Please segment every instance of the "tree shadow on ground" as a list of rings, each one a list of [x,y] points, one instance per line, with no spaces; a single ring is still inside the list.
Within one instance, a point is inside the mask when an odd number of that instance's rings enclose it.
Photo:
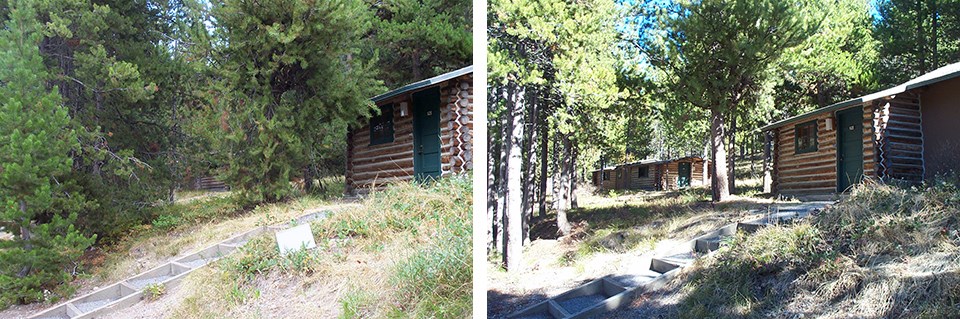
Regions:
[[[503,292],[496,289],[491,289],[487,291],[487,318],[494,319],[503,319],[510,315],[553,297],[541,292],[537,292],[526,294],[515,294]],[[572,283],[569,289],[572,289],[595,280],[597,278],[591,278],[576,281]]]
[[[640,226],[657,228],[662,226],[665,221],[671,218],[693,213],[703,213],[705,218],[681,227],[679,231],[694,226],[700,222],[721,218],[744,214],[749,211],[758,209],[763,210],[770,204],[753,201],[748,198],[731,200],[720,203],[716,203],[706,200],[699,200],[703,195],[678,192],[668,192],[647,197],[643,201],[629,202],[619,205],[613,205],[601,207],[577,208],[568,212],[567,217],[573,228],[573,233],[575,237],[578,231],[609,229],[616,231],[629,229]],[[547,216],[534,218],[531,222],[530,235],[530,240],[545,239],[558,239],[560,235],[555,212],[549,212]],[[706,190],[698,189],[693,192],[701,192]],[[682,199],[686,195],[688,199]]]

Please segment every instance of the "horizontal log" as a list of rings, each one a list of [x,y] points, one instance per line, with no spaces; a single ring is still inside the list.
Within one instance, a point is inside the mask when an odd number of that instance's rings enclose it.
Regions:
[[[906,100],[897,100],[891,101],[890,106],[893,107],[905,109],[910,110],[915,110],[919,111],[920,109],[920,105],[918,101],[910,99]]]
[[[922,154],[918,151],[912,150],[907,150],[893,149],[885,153],[887,158],[913,158],[918,159],[922,158]]]
[[[923,135],[921,131],[917,129],[904,128],[900,127],[888,127],[886,131],[888,136],[901,137],[909,138],[910,137],[920,138]]]
[[[796,165],[815,165],[817,163],[836,160],[836,151],[831,151],[827,152],[819,152],[796,155],[792,155],[780,156],[779,163],[784,167]]]
[[[781,175],[779,179],[781,183],[799,183],[803,182],[826,181],[830,181],[836,179],[836,172],[834,171],[829,173],[824,174],[812,175],[788,176]]]
[[[820,194],[828,194],[836,192],[836,186],[832,187],[809,188],[796,190],[792,189],[787,189],[779,191],[782,195],[793,196],[809,195]]]
[[[388,170],[369,172],[359,172],[355,173],[353,177],[355,181],[360,182],[367,180],[371,180],[375,179],[391,177],[397,177],[409,175],[414,175],[414,169],[394,169],[392,170]]]
[[[362,165],[355,165],[351,171],[355,174],[359,174],[365,172],[374,172],[387,170],[400,168],[405,169],[412,169],[414,165],[412,156],[411,158],[395,160],[391,161],[385,161],[370,163]]]
[[[905,143],[893,141],[889,141],[885,144],[889,150],[895,150],[908,151],[920,153],[923,149],[922,144],[916,143]]]
[[[393,155],[398,157],[403,156],[407,156],[403,154],[412,154],[413,150],[413,144],[397,144],[391,146],[377,149],[373,149],[365,151],[359,152],[355,152],[353,156],[354,160],[359,159],[370,158],[378,156],[389,155]]]
[[[401,131],[394,131],[394,141],[390,143],[412,142],[413,138],[412,130],[403,130]],[[356,136],[354,139],[354,146],[358,148],[369,147],[370,141],[368,133],[361,136]],[[383,143],[379,145],[384,145]]]
[[[921,115],[920,111],[905,109],[906,108],[891,107],[888,112],[892,115],[894,114],[904,116],[911,116],[920,117]]]
[[[919,127],[921,122],[921,116],[910,116],[895,114],[890,114],[888,117],[886,122],[888,126],[892,125],[903,126],[915,126]]]
[[[889,142],[894,143],[912,144],[917,145],[922,145],[922,139],[917,137],[913,137],[893,136],[887,136],[886,138]]]
[[[786,169],[780,169],[778,175],[783,176],[792,176],[814,174],[827,174],[825,173],[835,174],[836,170],[836,165],[835,161],[827,164],[815,166],[800,166],[796,168]]]
[[[836,177],[828,180],[823,180],[803,182],[780,182],[779,185],[780,188],[785,190],[790,189],[806,189],[819,188],[836,187]]]
[[[891,164],[908,165],[914,165],[920,167],[923,165],[923,161],[921,158],[905,157],[899,157],[891,156],[887,157],[890,161]]]

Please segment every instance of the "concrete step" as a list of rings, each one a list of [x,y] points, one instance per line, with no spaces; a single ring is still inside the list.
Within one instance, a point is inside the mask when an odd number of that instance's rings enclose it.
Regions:
[[[635,287],[649,282],[655,279],[661,275],[661,273],[650,270],[643,270],[637,273],[627,274],[622,275],[610,276],[609,278],[619,284],[625,287]]]
[[[724,239],[719,236],[712,237],[703,239],[697,239],[696,244],[695,251],[699,253],[708,253],[719,249],[720,245],[723,240]]]
[[[685,252],[672,255],[660,257],[656,257],[651,260],[650,270],[660,273],[665,273],[678,268],[687,266],[696,259],[696,254],[692,252]]]
[[[755,220],[753,221],[741,222],[737,223],[737,230],[742,231],[749,234],[755,232],[761,228],[768,225],[760,220]]]
[[[509,315],[508,318],[573,318],[582,316],[596,310],[598,306],[619,300],[625,301],[629,299],[626,293],[628,289],[611,278],[603,277],[594,280],[578,287],[546,300],[513,314]]]

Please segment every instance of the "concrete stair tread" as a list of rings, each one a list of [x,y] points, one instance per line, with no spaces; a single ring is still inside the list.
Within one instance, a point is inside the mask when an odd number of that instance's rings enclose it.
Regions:
[[[686,266],[693,262],[696,258],[696,254],[692,252],[685,252],[671,255],[656,257],[651,260],[650,270],[659,273],[664,273],[677,268]]]
[[[626,287],[635,287],[643,284],[653,280],[663,274],[650,270],[644,270],[638,273],[620,275],[616,276],[612,276],[611,279],[622,285]]]

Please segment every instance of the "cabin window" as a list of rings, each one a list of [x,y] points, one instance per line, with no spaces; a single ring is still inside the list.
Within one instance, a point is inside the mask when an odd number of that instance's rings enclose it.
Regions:
[[[608,171],[603,171],[602,174],[602,180],[606,181],[610,179],[610,176]]]
[[[808,153],[817,151],[818,146],[817,143],[817,120],[797,125],[795,129],[795,154]]]
[[[393,104],[380,106],[380,114],[371,117],[370,122],[370,145],[376,145],[394,142],[393,111]]]
[[[645,178],[649,176],[649,167],[645,166],[643,167],[639,167],[637,177],[640,178]]]

